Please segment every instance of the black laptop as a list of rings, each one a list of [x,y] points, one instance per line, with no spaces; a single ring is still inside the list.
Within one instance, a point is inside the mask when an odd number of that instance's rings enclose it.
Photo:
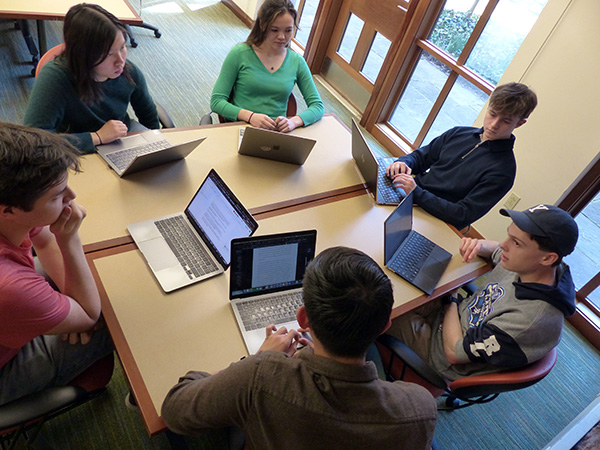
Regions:
[[[433,292],[452,257],[450,253],[412,229],[413,217],[413,202],[411,191],[384,222],[384,260],[385,266],[430,296]]]

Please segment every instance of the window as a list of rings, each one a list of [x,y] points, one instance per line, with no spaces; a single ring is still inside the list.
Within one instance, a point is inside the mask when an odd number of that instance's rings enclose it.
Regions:
[[[299,45],[304,49],[307,44],[309,35],[314,22],[319,0],[294,0],[293,2],[298,14],[298,29],[294,38]]]
[[[388,122],[406,147],[416,148],[446,130],[458,125],[469,125],[473,123],[492,90],[497,83],[545,5],[546,0],[447,0],[443,4],[426,39],[417,39],[415,43],[420,52],[415,65],[389,118]]]
[[[378,32],[376,33],[364,64],[362,68],[361,73],[369,79],[373,83],[375,83],[383,64],[385,58],[389,50],[391,43],[388,39]]]
[[[598,194],[575,218],[579,228],[579,238],[575,251],[564,259],[571,268],[571,271],[576,289],[579,291],[591,281],[600,271],[600,261],[597,256],[600,255],[600,194]],[[587,296],[587,300],[591,303],[599,315],[600,313],[600,289],[592,288]]]

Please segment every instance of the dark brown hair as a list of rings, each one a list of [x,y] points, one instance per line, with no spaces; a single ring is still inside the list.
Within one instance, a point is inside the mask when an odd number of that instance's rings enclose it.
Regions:
[[[116,37],[120,31],[127,40],[127,31],[125,27],[115,16],[98,5],[82,3],[71,7],[66,15],[63,30],[65,49],[62,55],[64,63],[73,77],[79,96],[86,104],[92,104],[101,100],[102,96],[101,84],[95,82],[93,69],[105,60],[108,55]],[[134,83],[128,72],[126,63],[123,74],[129,82]]]
[[[25,211],[31,211],[36,200],[43,195],[46,191],[60,182],[69,169],[79,173],[78,150],[62,136],[42,130],[13,124],[0,122],[0,205],[15,207]]]
[[[496,87],[492,93],[489,100],[489,105],[496,113],[509,116],[516,117],[520,119],[527,119],[537,105],[537,96],[529,87],[521,83],[511,82]]]
[[[249,45],[259,46],[264,42],[269,28],[279,15],[288,13],[292,16],[295,28],[297,28],[297,12],[293,4],[290,0],[265,0],[265,1],[260,8],[250,33],[245,43]]]

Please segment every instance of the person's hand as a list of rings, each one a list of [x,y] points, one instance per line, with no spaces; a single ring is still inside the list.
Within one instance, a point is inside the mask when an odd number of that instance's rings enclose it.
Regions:
[[[314,344],[311,337],[309,328],[298,328],[297,330],[301,337],[298,342],[302,349],[304,347],[309,347],[313,349],[314,349]]]
[[[286,327],[281,327],[278,329],[272,324],[266,327],[266,338],[265,340],[259,349],[259,351],[268,351],[268,350],[284,352],[289,356],[293,356],[296,351],[298,343],[306,346],[310,345],[310,341],[308,339],[301,337],[299,332],[293,329],[288,331]]]
[[[90,342],[93,332],[92,330],[84,332],[75,332],[62,334],[61,337],[62,341],[67,341],[73,345],[80,343],[84,346]]]
[[[286,117],[280,116],[275,119],[275,122],[276,130],[283,133],[287,133],[295,129],[296,125],[294,121]]]
[[[386,174],[390,179],[399,174],[403,174],[412,175],[412,169],[403,162],[396,161],[388,166],[386,170]]]
[[[96,132],[100,139],[102,144],[110,143],[119,138],[127,135],[128,129],[126,125],[122,122],[118,120],[109,120]]]
[[[480,250],[482,246],[483,241],[478,239],[463,237],[460,242],[459,251],[462,257],[462,261],[466,263],[470,262],[474,258],[478,255]]]
[[[416,183],[414,179],[410,174],[401,173],[396,175],[392,178],[392,182],[395,188],[399,189],[403,189],[407,196],[411,192],[416,188]]]
[[[91,329],[83,332],[74,332],[62,334],[61,337],[62,341],[67,341],[71,344],[74,345],[78,343],[85,345],[89,343],[94,332],[104,327],[105,325],[102,317]]]
[[[54,234],[58,244],[76,235],[83,220],[86,216],[86,210],[81,206],[72,200],[69,204],[64,207],[57,220],[49,227],[50,231]]]
[[[255,127],[270,130],[276,130],[276,122],[268,116],[264,114],[253,113],[250,118],[249,124]]]

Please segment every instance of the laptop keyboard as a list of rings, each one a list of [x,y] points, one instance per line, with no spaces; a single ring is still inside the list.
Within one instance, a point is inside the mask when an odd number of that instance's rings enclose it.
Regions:
[[[107,154],[106,157],[121,171],[127,168],[131,162],[138,156],[167,148],[171,145],[166,139],[161,140],[122,150]]]
[[[399,203],[403,197],[401,193],[394,186],[390,178],[386,174],[386,166],[381,163],[378,167],[378,202],[393,203]]]
[[[174,216],[154,222],[190,279],[194,279],[203,275],[217,271],[219,268],[208,255],[206,250],[199,241],[192,231],[189,226],[181,216]]]
[[[262,299],[253,299],[237,303],[237,308],[246,331],[251,331],[256,329],[263,328],[270,324],[276,324],[284,323],[296,320],[296,313],[299,307],[303,305],[302,291],[294,291]]]
[[[399,250],[387,266],[392,269],[397,273],[409,281],[413,281],[429,255],[435,247],[435,244],[428,239],[421,235],[413,232],[407,238],[402,244]]]

